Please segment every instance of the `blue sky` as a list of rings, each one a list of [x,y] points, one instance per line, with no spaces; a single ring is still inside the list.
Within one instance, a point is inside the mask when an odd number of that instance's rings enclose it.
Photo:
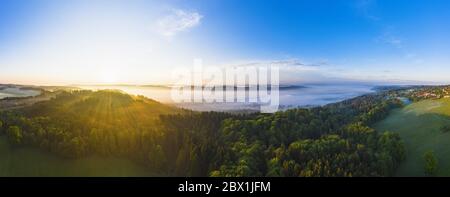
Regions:
[[[443,0],[333,0],[290,1],[286,0],[181,0],[177,1],[111,0],[0,0],[0,83],[70,84],[79,83],[163,83],[170,82],[169,76],[172,68],[191,65],[194,58],[202,58],[205,64],[226,66],[253,63],[259,64],[282,63],[281,80],[286,83],[308,83],[346,81],[364,81],[382,83],[449,83],[450,65],[450,21],[450,2]]]

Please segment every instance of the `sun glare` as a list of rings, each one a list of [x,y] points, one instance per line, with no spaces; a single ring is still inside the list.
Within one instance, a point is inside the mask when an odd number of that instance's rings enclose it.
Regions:
[[[113,83],[117,83],[117,76],[116,72],[109,70],[102,70],[99,75],[99,79],[98,79],[100,83],[109,84]]]

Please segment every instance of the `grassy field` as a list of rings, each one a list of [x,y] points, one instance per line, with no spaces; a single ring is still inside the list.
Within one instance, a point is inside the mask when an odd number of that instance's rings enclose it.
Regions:
[[[423,101],[409,105],[401,109],[396,109],[384,120],[375,125],[375,128],[380,131],[384,131],[387,130],[399,133],[404,141],[407,149],[407,157],[405,162],[400,167],[397,173],[398,176],[424,176],[424,167],[423,154],[428,150],[433,150],[438,160],[438,167],[437,176],[450,176],[450,133],[445,133],[441,131],[441,127],[445,125],[450,125],[450,98],[445,99],[435,100],[429,100]]]
[[[121,176],[125,177],[132,176],[151,176],[148,169],[133,163],[131,161],[124,159],[97,157],[91,157],[79,159],[67,159],[59,157],[49,153],[32,148],[12,148],[8,143],[4,137],[0,137],[0,153],[1,157],[0,162],[0,177],[3,176],[33,176],[31,177],[40,176],[50,177],[58,176],[99,176],[103,177],[114,176]]]

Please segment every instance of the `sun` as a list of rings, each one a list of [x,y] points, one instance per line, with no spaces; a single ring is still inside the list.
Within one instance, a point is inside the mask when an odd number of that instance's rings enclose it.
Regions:
[[[112,70],[104,70],[100,72],[99,77],[99,82],[104,84],[108,84],[117,83],[118,81],[117,76],[117,72],[116,72]]]

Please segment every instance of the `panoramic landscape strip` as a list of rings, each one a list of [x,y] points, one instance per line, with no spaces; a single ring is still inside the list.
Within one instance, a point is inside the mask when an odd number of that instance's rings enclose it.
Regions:
[[[3,176],[427,176],[431,175],[448,176],[447,159],[445,150],[450,145],[447,140],[450,123],[448,116],[449,86],[432,86],[378,87],[376,92],[317,107],[287,109],[273,114],[263,114],[256,112],[231,111],[227,112],[198,112],[177,107],[173,104],[164,104],[143,96],[128,94],[118,90],[100,90],[96,91],[67,87],[34,87],[10,85],[2,85],[2,91],[11,94],[0,101],[1,139],[1,151],[5,156],[0,169]]]
[[[91,194],[155,195],[159,194],[230,195],[306,195],[310,190],[313,195],[386,194],[425,191],[427,195],[450,192],[450,80],[450,1],[440,0],[139,0],[0,0],[0,189],[18,194],[26,192],[77,196]]]

